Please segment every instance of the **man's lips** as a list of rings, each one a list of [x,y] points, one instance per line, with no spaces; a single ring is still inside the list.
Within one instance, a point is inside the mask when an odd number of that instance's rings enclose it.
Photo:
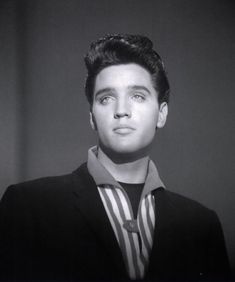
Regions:
[[[134,131],[136,129],[127,125],[120,125],[116,127],[112,130],[115,132],[115,133],[123,135],[128,134]]]

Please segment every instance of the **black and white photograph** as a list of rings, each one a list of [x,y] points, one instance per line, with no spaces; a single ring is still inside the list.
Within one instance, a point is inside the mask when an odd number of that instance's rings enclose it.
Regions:
[[[1,0],[0,7],[0,281],[235,281],[235,182],[234,178],[235,158],[235,132],[234,128],[235,112],[235,1],[228,0]]]

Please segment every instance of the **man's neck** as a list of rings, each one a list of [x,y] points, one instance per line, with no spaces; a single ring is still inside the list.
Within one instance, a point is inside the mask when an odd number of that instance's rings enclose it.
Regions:
[[[126,160],[123,162],[116,162],[111,159],[107,154],[106,155],[100,147],[98,150],[98,159],[107,170],[113,176],[115,180],[119,182],[130,183],[144,183],[146,178],[148,166],[149,158],[148,156],[144,156],[136,160]]]

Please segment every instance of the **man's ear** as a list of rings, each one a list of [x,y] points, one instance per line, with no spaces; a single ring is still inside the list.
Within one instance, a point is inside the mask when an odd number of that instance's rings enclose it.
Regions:
[[[92,128],[92,129],[96,131],[97,129],[95,118],[92,112],[90,110],[90,124]]]
[[[165,124],[167,119],[168,111],[168,106],[166,102],[164,102],[160,104],[159,109],[159,113],[157,125],[157,128],[161,128],[164,127]]]

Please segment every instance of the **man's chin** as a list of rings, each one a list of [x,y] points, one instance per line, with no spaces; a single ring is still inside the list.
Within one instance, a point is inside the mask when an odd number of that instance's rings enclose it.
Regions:
[[[123,145],[119,144],[116,146],[112,146],[111,150],[114,151],[112,152],[117,154],[124,155],[128,155],[137,154],[137,153],[140,149],[141,148],[136,148],[133,144]]]
[[[102,148],[102,149],[108,157],[117,163],[134,161],[143,157],[147,156],[149,150],[146,148],[137,148],[134,146],[114,146],[116,147],[108,148]]]

